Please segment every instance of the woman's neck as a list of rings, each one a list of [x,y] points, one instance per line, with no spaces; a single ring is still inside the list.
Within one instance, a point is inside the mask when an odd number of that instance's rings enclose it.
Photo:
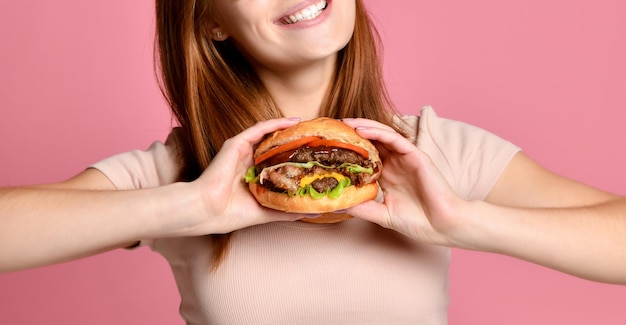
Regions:
[[[311,119],[319,116],[321,106],[335,72],[335,64],[336,58],[334,57],[319,61],[301,68],[288,70],[274,71],[261,68],[257,69],[259,77],[274,99],[284,116],[291,117],[299,117],[305,120]]]

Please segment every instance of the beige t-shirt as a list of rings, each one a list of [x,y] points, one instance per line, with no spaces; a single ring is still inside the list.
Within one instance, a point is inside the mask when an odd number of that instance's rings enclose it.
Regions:
[[[210,272],[212,258],[209,237],[199,237],[146,240],[142,242],[166,258],[172,269],[181,297],[180,313],[188,324],[447,324],[449,249],[420,243],[371,223],[354,218],[338,224],[314,224],[299,222],[278,222],[246,228],[234,233],[227,256],[215,272]],[[439,118],[430,107],[424,107],[420,118],[413,116],[398,117],[397,122],[405,125],[418,147],[428,154],[457,193],[467,199],[484,199],[519,148],[486,131],[460,122]],[[93,166],[108,176],[118,189],[148,188],[175,182],[178,168],[175,157],[176,131],[164,143],[156,142],[146,151],[132,151],[101,161]]]

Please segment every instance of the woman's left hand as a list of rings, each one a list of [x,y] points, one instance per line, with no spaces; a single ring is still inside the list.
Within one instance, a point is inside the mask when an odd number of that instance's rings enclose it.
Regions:
[[[513,158],[485,201],[468,201],[461,198],[453,191],[429,157],[412,143],[390,128],[377,122],[361,119],[344,120],[363,137],[374,141],[383,159],[383,167],[380,182],[384,195],[384,203],[369,201],[349,209],[347,213],[397,231],[425,243],[456,247],[502,254],[518,258],[590,280],[626,284],[624,250],[615,247],[625,247],[626,200],[616,196],[554,174],[544,169],[523,154],[518,154]]]
[[[391,128],[383,124],[374,121],[363,119],[347,119],[343,122],[355,129],[362,137],[372,140],[379,150],[383,163],[383,167],[379,183],[384,194],[384,203],[369,201],[347,210],[349,214],[375,223],[383,227],[395,230],[417,240],[433,244],[452,245],[455,232],[463,222],[461,213],[468,202],[457,196],[427,155],[418,149],[415,145]]]

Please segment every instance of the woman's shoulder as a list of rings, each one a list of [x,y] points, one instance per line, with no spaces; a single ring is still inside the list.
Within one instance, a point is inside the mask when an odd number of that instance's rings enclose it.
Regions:
[[[176,127],[170,132],[165,141],[156,140],[148,148],[140,150],[140,149],[124,152],[102,160],[89,167],[98,169],[108,177],[118,189],[133,189],[154,187],[172,183],[176,181],[179,175],[180,165],[179,153],[180,149],[180,139],[182,132],[180,128]]]
[[[418,144],[426,140],[433,141],[442,145],[449,145],[464,146],[469,143],[478,142],[509,142],[482,128],[457,120],[440,117],[432,106],[423,106],[420,110],[420,114],[396,114],[393,119],[395,126],[406,132],[411,142]]]
[[[421,108],[420,115],[398,115],[395,119],[407,133],[411,141],[421,150],[427,154],[457,192],[464,197],[482,199],[489,191],[510,160],[520,149],[510,142],[482,128],[463,122],[438,116],[434,109],[428,105]]]

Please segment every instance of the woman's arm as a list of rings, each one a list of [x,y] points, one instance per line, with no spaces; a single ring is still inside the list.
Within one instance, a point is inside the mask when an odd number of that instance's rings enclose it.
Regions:
[[[96,169],[89,169],[69,180],[56,184],[0,189],[0,272],[22,269],[76,259],[116,248],[128,246],[141,239],[167,235],[181,226],[175,224],[176,216],[181,211],[187,211],[196,204],[198,194],[185,190],[184,184],[179,184],[146,190],[116,191],[108,179]]]
[[[590,280],[612,283],[626,284],[626,203],[625,199],[618,199],[586,207],[558,208],[511,208],[477,202],[467,226],[475,230],[470,233],[465,234],[459,242],[460,247],[503,254],[522,259]]]
[[[366,138],[378,141],[381,154],[384,158],[384,168],[380,182],[385,194],[384,205],[371,201],[348,210],[351,214],[400,232],[410,237],[427,243],[506,254],[592,280],[626,284],[626,199],[578,183],[545,170],[522,153],[516,154],[485,201],[467,201],[457,196],[426,154],[417,149],[413,144],[387,127],[370,121],[353,120],[347,122]]]
[[[246,171],[252,164],[253,145],[259,142],[264,135],[279,129],[289,127],[299,121],[291,119],[278,119],[259,123],[225,142],[222,148],[211,164],[196,181],[185,183],[175,183],[155,188],[131,190],[116,190],[107,177],[97,170],[89,169],[68,181],[56,184],[0,189],[0,273],[76,259],[116,248],[129,246],[141,239],[148,239],[178,236],[194,236],[229,232],[249,226],[274,221],[292,221],[305,216],[261,208],[242,181]]]
[[[479,202],[470,203],[473,207],[467,218],[467,228],[475,231],[465,233],[464,238],[457,238],[462,247],[504,254],[523,259],[584,278],[606,282],[614,282],[626,284],[626,199],[601,191],[554,174],[541,167],[521,152],[511,162],[486,200],[487,204]]]

